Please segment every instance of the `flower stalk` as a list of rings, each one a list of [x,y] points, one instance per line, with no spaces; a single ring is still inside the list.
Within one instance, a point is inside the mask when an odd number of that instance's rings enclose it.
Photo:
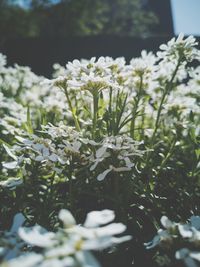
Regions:
[[[95,91],[93,94],[93,120],[92,133],[92,137],[95,141],[96,137],[97,129],[98,111],[98,103],[99,99],[98,92]]]
[[[68,104],[71,112],[72,114],[72,115],[75,125],[77,131],[80,132],[81,130],[78,119],[77,118],[75,111],[73,107],[68,93],[67,88],[64,88],[64,92],[67,99]]]
[[[134,137],[135,133],[135,126],[136,120],[138,109],[139,103],[141,98],[141,94],[143,82],[143,77],[144,76],[140,75],[140,80],[139,85],[138,92],[136,96],[135,102],[132,113],[132,117],[130,129],[130,133],[132,138],[134,139],[135,135]]]

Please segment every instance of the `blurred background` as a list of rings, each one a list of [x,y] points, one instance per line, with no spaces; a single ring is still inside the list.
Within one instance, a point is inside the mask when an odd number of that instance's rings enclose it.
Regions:
[[[139,55],[142,49],[151,50],[156,51],[161,43],[168,41],[174,35],[183,32],[187,35],[192,34],[198,37],[200,34],[200,21],[199,17],[200,5],[200,0],[102,0],[0,0],[0,51],[7,56],[9,64],[17,63],[21,65],[29,65],[35,73],[50,77],[53,63],[57,62],[63,65],[68,61],[77,58],[89,58],[93,56],[110,56],[114,57],[123,56],[128,60],[133,57]]]

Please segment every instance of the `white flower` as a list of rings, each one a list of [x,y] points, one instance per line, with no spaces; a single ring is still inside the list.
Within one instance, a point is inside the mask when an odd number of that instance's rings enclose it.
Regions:
[[[180,248],[175,254],[176,259],[183,260],[187,267],[198,267],[196,261],[200,261],[200,253],[197,248],[196,250],[191,252],[191,247],[195,248],[198,246],[200,239],[200,216],[192,216],[187,224],[177,223],[170,221],[166,216],[162,216],[161,221],[162,225],[167,229],[165,230],[160,229],[156,235],[151,242],[145,244],[146,248],[149,249],[153,248],[159,245],[163,245],[162,248],[169,247],[169,245],[173,247],[173,242],[176,244],[175,247],[179,246]],[[183,249],[180,247],[184,245]]]
[[[85,267],[91,266],[94,267],[99,267],[99,264],[89,251],[90,250],[99,250],[107,248],[115,244],[118,244],[130,240],[130,236],[116,237],[114,236],[124,232],[127,228],[121,223],[114,223],[108,224],[115,218],[114,212],[110,210],[96,211],[89,212],[82,227],[81,225],[76,225],[75,219],[68,210],[60,210],[59,217],[62,221],[64,225],[64,229],[59,229],[55,233],[46,231],[45,229],[38,225],[28,228],[20,228],[18,233],[22,240],[29,244],[32,248],[35,246],[43,249],[41,253],[23,253],[20,257],[14,256],[17,258],[5,262],[6,266],[13,267],[19,266],[26,267],[56,267],[54,266],[63,267],[76,267],[77,265]],[[18,227],[22,224],[22,220],[20,224],[19,221],[12,231],[17,231]],[[101,227],[99,226],[107,224],[109,225]]]
[[[85,227],[89,227],[89,228],[93,227],[97,227],[101,225],[106,224],[114,220],[115,216],[114,212],[110,210],[104,210],[100,211],[93,211],[87,214],[87,216],[84,225]]]
[[[140,73],[145,76],[143,77],[145,78],[149,77],[153,72],[155,69],[155,64],[158,60],[156,56],[151,52],[147,53],[147,51],[143,50],[141,53],[141,57],[137,58],[133,58],[130,62],[130,66],[132,67],[131,71],[136,74]]]
[[[140,157],[144,155],[145,151],[139,149],[139,147],[142,143],[143,142],[138,142],[129,137],[124,135],[125,136],[115,136],[105,137],[99,145],[100,146],[96,151],[95,155],[91,154],[90,161],[93,163],[90,167],[90,171],[92,171],[96,169],[98,165],[105,161],[109,159],[111,163],[107,169],[102,172],[97,176],[97,180],[101,181],[105,179],[105,178],[111,171],[116,172],[122,172],[131,171],[135,166],[134,161],[133,163],[134,157],[140,156],[138,157]],[[118,164],[117,166],[115,165]]]
[[[41,253],[25,253],[21,256],[15,259],[6,262],[6,266],[13,267],[17,266],[17,263],[24,267],[47,267],[51,266],[66,267],[75,267],[78,265],[85,267],[90,266],[95,267],[99,267],[98,263],[88,250],[99,250],[107,248],[113,245],[121,243],[130,240],[130,236],[114,237],[124,232],[127,228],[121,223],[113,223],[109,224],[115,217],[114,212],[110,210],[96,211],[89,212],[83,225],[76,225],[75,219],[69,211],[65,210],[60,210],[59,217],[62,221],[64,225],[64,229],[59,229],[55,233],[46,231],[45,229],[37,225],[29,228],[19,228],[19,235],[21,239],[33,247],[36,246],[44,249]],[[102,227],[101,226],[107,224],[107,225]]]
[[[197,50],[194,47],[198,44],[193,36],[189,36],[188,38],[184,39],[184,34],[182,33],[180,33],[177,39],[173,38],[166,44],[162,44],[159,48],[163,51],[157,53],[158,57],[170,60],[171,59],[178,59],[179,57],[183,57],[183,61],[184,60],[190,61],[196,58],[198,59],[199,58],[199,54]]]

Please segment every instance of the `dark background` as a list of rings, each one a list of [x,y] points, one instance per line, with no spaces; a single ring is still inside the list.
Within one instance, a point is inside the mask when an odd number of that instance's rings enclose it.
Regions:
[[[128,62],[132,57],[140,55],[142,49],[146,49],[148,51],[152,51],[156,52],[158,49],[160,44],[165,42],[171,38],[170,36],[162,37],[153,37],[144,39],[131,37],[105,36],[92,36],[90,37],[73,37],[64,40],[62,39],[22,39],[7,41],[1,51],[7,56],[9,65],[16,63],[25,66],[30,66],[35,73],[49,77],[53,70],[52,65],[57,62],[64,66],[69,61],[76,59],[105,56],[117,57],[124,56]]]
[[[110,56],[115,58],[123,55],[127,61],[136,56],[139,56],[142,49],[149,51],[157,51],[160,44],[169,40],[173,35],[173,24],[171,11],[170,0],[141,0],[142,8],[146,12],[143,15],[152,13],[155,18],[153,23],[147,24],[145,35],[140,32],[130,32],[127,24],[125,28],[117,29],[117,24],[121,24],[116,21],[112,33],[112,28],[108,32],[105,28],[100,31],[96,31],[85,32],[81,35],[76,27],[72,33],[56,35],[56,32],[50,31],[52,26],[41,22],[41,15],[48,15],[52,14],[52,10],[56,10],[60,12],[58,8],[63,6],[56,5],[52,6],[44,6],[45,1],[50,0],[32,0],[35,5],[31,11],[33,13],[24,12],[23,9],[10,5],[13,9],[11,13],[0,10],[4,16],[4,20],[0,18],[0,51],[7,56],[8,65],[12,65],[15,63],[25,66],[30,66],[35,73],[49,77],[52,72],[52,64],[57,63],[64,65],[74,59],[89,58],[93,56]],[[21,15],[28,14],[41,23],[39,26],[39,31],[32,36],[25,31],[26,28],[24,24],[16,25],[20,21],[15,18]],[[141,19],[131,18],[133,25],[137,25],[138,19],[141,24]],[[6,0],[0,0],[0,5],[2,2],[2,9],[6,7]],[[50,23],[52,19],[47,16],[46,23]],[[117,19],[118,9],[114,15],[114,19]],[[118,7],[120,7],[121,2],[118,0]],[[124,0],[124,3],[128,3],[128,0]],[[134,1],[139,3],[139,0]],[[117,4],[112,6],[117,7]],[[123,17],[126,18],[126,13]],[[85,20],[80,23],[85,23]],[[97,21],[92,23],[99,23]]]

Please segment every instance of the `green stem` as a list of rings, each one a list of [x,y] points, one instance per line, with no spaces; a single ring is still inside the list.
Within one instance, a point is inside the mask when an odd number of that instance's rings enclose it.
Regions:
[[[69,199],[70,209],[73,210],[74,210],[74,194],[73,185],[72,174],[72,170],[74,169],[72,165],[73,159],[71,163],[70,162],[69,175]]]
[[[166,85],[161,100],[158,110],[156,120],[152,137],[150,141],[150,150],[147,154],[145,170],[148,172],[147,186],[147,190],[150,190],[149,184],[151,175],[152,175],[152,168],[151,164],[149,164],[150,159],[152,154],[152,150],[154,146],[156,134],[160,123],[161,112],[162,112],[164,102],[166,99],[166,97],[172,88],[174,79],[176,75],[182,60],[182,58],[180,57],[177,63],[176,67],[170,80]]]
[[[141,93],[143,82],[143,78],[141,74],[140,79],[139,90],[136,96],[135,104],[133,108],[132,117],[130,132],[132,138],[134,139],[135,126],[136,120],[136,116],[138,111],[138,107],[140,100]]]
[[[67,99],[70,110],[72,114],[76,129],[76,130],[80,132],[81,130],[78,120],[73,108],[70,98],[68,92],[66,88],[64,88],[64,92]]]
[[[179,68],[181,62],[181,58],[179,59],[173,74],[169,82],[167,83],[161,99],[161,101],[158,109],[155,125],[151,141],[151,145],[150,147],[152,148],[154,144],[156,134],[159,126],[161,113],[163,108],[163,104],[166,98],[166,97],[172,88],[173,82]]]
[[[142,112],[141,127],[141,133],[140,137],[141,135],[140,140],[144,140],[144,136],[145,122],[145,105],[143,105]]]
[[[95,141],[96,138],[97,125],[98,113],[98,93],[93,93],[93,125],[92,132],[92,136]]]
[[[160,165],[160,167],[157,173],[157,177],[159,175],[163,168],[163,166],[164,168],[168,160],[171,156],[173,153],[177,139],[176,135],[175,137],[166,156],[162,161]]]

